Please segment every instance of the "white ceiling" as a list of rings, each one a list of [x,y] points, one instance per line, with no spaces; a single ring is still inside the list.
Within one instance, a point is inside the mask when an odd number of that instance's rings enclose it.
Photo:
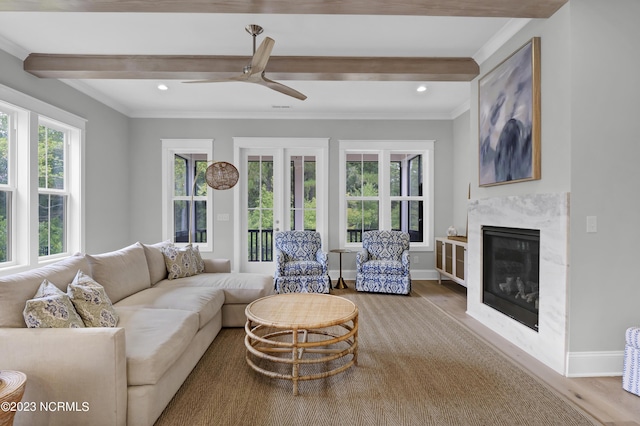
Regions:
[[[388,56],[425,57],[473,57],[479,64],[526,23],[528,19],[410,16],[228,14],[161,13],[112,13],[0,12],[0,48],[22,59],[30,53],[174,55],[224,55],[251,56],[252,41],[244,26],[258,23],[265,31],[258,38],[258,44],[265,35],[276,40],[272,56]],[[96,80],[84,79],[65,82],[131,117],[314,118],[394,118],[401,119],[454,118],[468,107],[471,82],[424,82],[428,88],[425,93],[415,92],[419,82],[280,81],[309,96],[304,102],[257,85],[233,82],[191,85],[175,80]],[[158,83],[165,83],[170,89],[163,92],[157,89]]]

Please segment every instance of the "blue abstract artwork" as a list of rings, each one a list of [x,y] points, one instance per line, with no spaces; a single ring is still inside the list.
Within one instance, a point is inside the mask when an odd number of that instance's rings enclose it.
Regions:
[[[539,87],[539,38],[534,38],[482,78],[479,83],[479,186],[487,186],[518,181],[540,179],[539,150],[539,122],[540,118]]]

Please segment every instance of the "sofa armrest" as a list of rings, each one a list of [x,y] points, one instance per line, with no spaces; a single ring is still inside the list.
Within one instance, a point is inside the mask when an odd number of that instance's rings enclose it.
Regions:
[[[410,270],[410,254],[409,250],[404,250],[401,257],[401,260],[405,274],[408,274]]]
[[[210,273],[231,273],[231,266],[230,259],[204,259],[205,267],[205,271],[203,272]]]
[[[28,411],[16,412],[15,425],[57,425],[80,424],[103,425],[125,425],[127,417],[127,378],[125,346],[125,330],[121,328],[39,329],[17,328],[0,328],[0,365],[4,369],[18,370],[28,375],[23,400]],[[61,409],[60,402],[66,405]]]
[[[369,260],[369,254],[368,250],[364,249],[359,251],[356,254],[356,266],[357,272],[362,272],[362,268],[363,264]]]
[[[316,261],[321,264],[323,274],[326,274],[328,271],[328,253],[321,250],[318,250],[316,254]]]

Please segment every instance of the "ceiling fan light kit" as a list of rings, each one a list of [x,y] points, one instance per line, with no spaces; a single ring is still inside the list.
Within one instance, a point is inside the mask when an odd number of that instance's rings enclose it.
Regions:
[[[265,69],[269,60],[275,41],[269,37],[265,38],[256,50],[256,37],[263,32],[263,28],[257,24],[246,25],[245,30],[252,36],[253,42],[253,55],[250,63],[244,67],[241,74],[227,79],[215,79],[188,81],[184,83],[202,83],[231,82],[238,81],[258,84],[300,100],[304,100],[308,97],[294,89],[265,77]]]

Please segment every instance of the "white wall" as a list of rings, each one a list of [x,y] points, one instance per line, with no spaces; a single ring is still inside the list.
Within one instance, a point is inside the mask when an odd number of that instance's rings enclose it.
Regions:
[[[40,79],[22,71],[22,61],[0,50],[0,84],[4,85],[86,119],[85,172],[85,229],[86,233],[85,252],[96,253],[119,248],[131,242],[129,223],[129,185],[128,120],[125,116],[111,109],[57,80]]]
[[[330,137],[329,160],[330,167],[329,188],[329,224],[338,224],[338,212],[336,208],[339,199],[338,184],[338,139],[424,139],[435,140],[435,225],[436,235],[443,235],[450,224],[452,213],[451,183],[453,148],[453,126],[450,120],[419,121],[349,120],[231,120],[198,119],[132,119],[130,136],[132,169],[131,174],[132,206],[131,210],[132,234],[142,242],[153,242],[161,240],[161,218],[160,214],[161,198],[161,138],[214,138],[214,156],[216,160],[233,162],[233,137]],[[206,256],[233,258],[234,250],[233,222],[218,222],[214,220],[213,234],[214,242],[214,253]],[[229,213],[232,220],[238,212],[233,211],[232,191],[214,191],[214,219],[221,213]],[[412,256],[412,270],[423,270],[433,273],[434,265],[433,252],[416,252],[417,263]],[[340,247],[337,227],[330,225],[328,248]],[[355,270],[355,254],[343,255],[343,267],[346,271]],[[337,254],[330,254],[331,269],[337,269],[338,259]]]

